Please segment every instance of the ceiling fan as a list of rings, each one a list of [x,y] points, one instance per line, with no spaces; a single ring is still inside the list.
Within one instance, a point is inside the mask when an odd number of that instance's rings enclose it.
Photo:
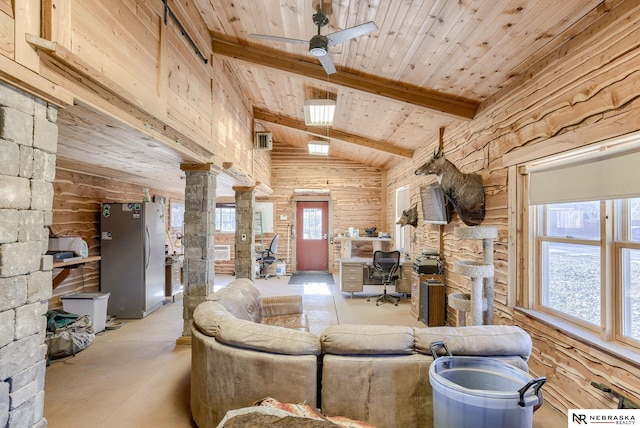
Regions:
[[[320,62],[327,74],[332,74],[336,73],[336,68],[329,52],[328,48],[352,39],[369,33],[378,29],[377,25],[372,21],[358,25],[326,35],[320,35],[321,28],[327,25],[329,21],[322,8],[322,1],[320,1],[318,10],[313,16],[313,22],[318,28],[317,33],[309,41],[276,36],[256,34],[249,34],[248,38],[256,38],[289,43],[308,45],[310,54],[318,58]]]

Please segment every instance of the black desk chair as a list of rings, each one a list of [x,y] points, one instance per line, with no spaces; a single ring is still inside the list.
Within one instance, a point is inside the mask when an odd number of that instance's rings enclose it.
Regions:
[[[256,260],[260,263],[260,276],[264,276],[265,279],[268,279],[271,275],[265,269],[269,268],[277,261],[278,245],[279,239],[279,235],[275,235],[268,249],[262,251],[258,253]],[[278,278],[280,276],[276,275]]]
[[[383,283],[383,294],[378,297],[376,301],[376,306],[385,303],[385,301],[393,302],[396,307],[400,299],[397,297],[387,294],[386,286],[398,279],[399,279],[400,255],[400,251],[392,251],[388,252],[382,251],[375,251],[373,255],[373,264],[374,270],[371,274],[371,278],[380,279]],[[370,297],[368,297],[366,301],[370,301]]]

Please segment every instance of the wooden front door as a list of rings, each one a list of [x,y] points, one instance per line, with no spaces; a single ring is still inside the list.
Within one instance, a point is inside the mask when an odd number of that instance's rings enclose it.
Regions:
[[[298,201],[297,206],[296,249],[297,271],[307,271],[328,272],[328,201]]]

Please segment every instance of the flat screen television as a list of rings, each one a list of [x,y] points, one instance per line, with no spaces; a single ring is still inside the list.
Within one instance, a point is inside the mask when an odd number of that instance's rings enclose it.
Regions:
[[[431,183],[431,184],[420,186],[420,192],[422,208],[423,220],[424,223],[433,224],[448,224],[451,219],[451,205],[438,183]]]

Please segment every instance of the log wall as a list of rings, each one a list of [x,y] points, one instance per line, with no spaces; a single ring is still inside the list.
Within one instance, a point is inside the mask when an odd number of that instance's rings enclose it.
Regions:
[[[290,260],[286,260],[287,271],[291,271],[291,265],[295,266],[295,239],[291,231],[295,215],[296,207],[294,189],[330,189],[329,211],[329,231],[330,243],[333,243],[333,237],[339,233],[343,233],[353,226],[363,232],[365,228],[376,226],[378,231],[384,230],[382,196],[383,174],[379,169],[362,165],[342,159],[309,155],[305,149],[288,146],[279,150],[278,143],[274,142],[274,151],[271,158],[273,193],[269,199],[275,203],[275,220],[285,215],[288,221],[275,221],[275,233],[280,235],[279,252],[284,255],[290,254]],[[340,244],[330,244],[329,266],[332,272],[339,272]],[[354,247],[354,256],[371,257],[371,247]],[[266,246],[271,241],[272,235],[265,234]],[[323,195],[316,200],[325,200]]]
[[[589,144],[637,130],[640,124],[640,7],[634,2],[623,2],[605,14],[606,3],[586,18],[594,21],[590,27],[538,63],[524,75],[518,76],[513,83],[482,104],[476,117],[469,122],[446,129],[444,137],[444,153],[463,172],[478,172],[482,175],[486,196],[486,215],[483,225],[498,227],[499,237],[494,241],[495,281],[495,322],[520,325],[533,336],[533,355],[528,365],[535,376],[547,376],[548,381],[543,388],[547,401],[565,412],[570,408],[615,408],[617,404],[610,396],[590,386],[591,381],[606,384],[640,404],[640,374],[638,361],[617,357],[576,338],[569,337],[555,328],[528,316],[509,305],[508,266],[518,262],[508,258],[509,211],[508,166]],[[437,234],[431,233],[432,226],[418,226],[419,247],[430,246],[432,237],[440,242],[445,263],[448,293],[470,291],[469,279],[453,274],[455,260],[482,260],[482,246],[480,242],[457,240],[453,235],[453,228],[463,225],[456,214],[453,221]],[[438,142],[434,141],[408,161],[388,172],[389,182],[387,197],[390,201],[396,186],[409,182],[411,189],[411,201],[418,200],[418,188],[430,178],[413,176],[413,171],[431,156]],[[451,312],[448,317],[449,324],[456,321]]]
[[[111,179],[91,176],[57,169],[54,183],[53,220],[50,230],[50,236],[79,236],[87,242],[90,256],[100,255],[100,226],[101,204],[109,202],[138,202],[144,200],[143,187]],[[72,272],[53,292],[49,304],[50,309],[62,307],[61,297],[67,294],[80,291],[94,292],[99,291],[100,269],[99,262],[91,262],[71,271]],[[184,195],[170,194],[160,189],[149,189],[152,196],[163,196],[168,200],[166,218],[170,218],[170,201],[174,200],[183,202]],[[175,236],[170,229],[170,223],[167,221],[167,244],[169,244],[169,236]],[[60,270],[54,269],[53,276],[57,275]]]

